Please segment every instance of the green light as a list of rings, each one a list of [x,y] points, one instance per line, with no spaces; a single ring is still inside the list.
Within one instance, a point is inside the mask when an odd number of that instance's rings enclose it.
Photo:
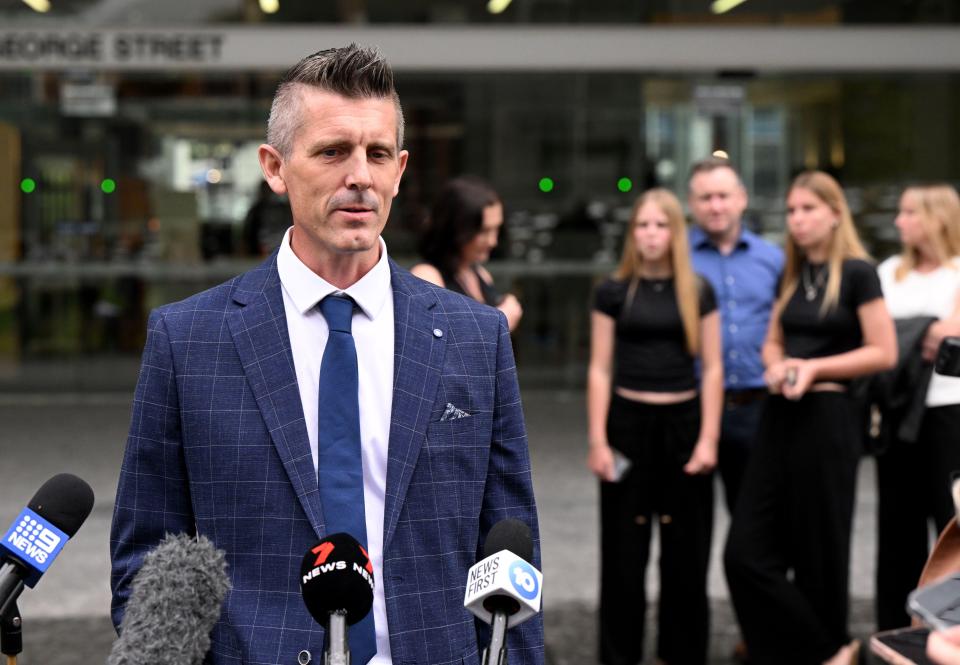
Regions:
[[[554,181],[548,177],[544,177],[539,180],[538,186],[541,192],[547,193],[551,192],[554,188]]]
[[[621,177],[617,183],[617,187],[620,192],[626,193],[631,191],[633,187],[633,183],[630,179],[626,177]]]
[[[105,194],[109,194],[113,193],[116,189],[116,182],[110,178],[105,178],[101,183],[101,189]]]
[[[36,182],[31,178],[24,178],[20,184],[21,191],[26,194],[32,193],[36,188]]]

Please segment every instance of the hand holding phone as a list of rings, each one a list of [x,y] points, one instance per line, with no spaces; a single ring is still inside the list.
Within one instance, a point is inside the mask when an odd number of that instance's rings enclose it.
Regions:
[[[623,453],[616,448],[612,448],[612,451],[614,463],[614,472],[612,482],[620,482],[620,481],[632,466],[632,461]]]
[[[955,573],[937,582],[915,590],[909,594],[907,605],[908,611],[934,630],[945,630],[952,626],[960,624],[960,573]]]

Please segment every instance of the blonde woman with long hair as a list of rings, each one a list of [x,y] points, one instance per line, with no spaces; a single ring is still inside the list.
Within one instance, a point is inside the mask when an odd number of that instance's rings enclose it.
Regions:
[[[604,665],[634,665],[642,660],[646,602],[644,581],[653,524],[658,524],[662,552],[657,657],[669,664],[702,665],[706,660],[709,618],[706,585],[712,527],[713,501],[712,471],[716,464],[722,396],[721,338],[714,294],[708,282],[695,274],[690,264],[685,219],[678,199],[665,189],[652,189],[640,196],[634,205],[619,267],[613,276],[598,286],[594,296],[587,402],[589,437],[588,467],[601,481],[601,529],[600,662]],[[702,368],[699,381],[694,361],[699,360]]]
[[[929,554],[929,521],[941,532],[955,511],[950,493],[951,473],[960,469],[960,447],[956,444],[960,427],[960,378],[941,376],[932,372],[932,361],[943,335],[960,333],[960,198],[954,188],[945,184],[908,187],[901,196],[895,223],[900,235],[903,252],[884,261],[878,269],[887,305],[896,322],[901,353],[900,366],[918,367],[921,371],[902,374],[917,377],[911,385],[896,384],[899,393],[907,395],[908,407],[883,411],[885,451],[877,455],[878,508],[877,591],[876,605],[878,630],[886,630],[909,625],[910,619],[905,610],[907,595],[915,586]]]
[[[787,197],[786,265],[781,290],[762,351],[770,397],[764,407],[755,450],[731,524],[725,555],[726,574],[733,602],[753,665],[851,665],[857,662],[859,646],[847,633],[849,550],[860,439],[858,410],[847,390],[850,380],[893,367],[897,353],[894,327],[883,300],[879,279],[857,235],[844,194],[836,180],[824,172],[806,172],[794,179]]]

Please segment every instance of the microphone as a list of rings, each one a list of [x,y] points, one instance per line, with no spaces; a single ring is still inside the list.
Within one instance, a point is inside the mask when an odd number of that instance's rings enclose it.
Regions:
[[[532,534],[528,526],[522,521],[511,518],[496,523],[489,532],[484,547],[484,558],[469,569],[464,607],[484,622],[492,626],[490,645],[483,651],[482,665],[507,665],[507,650],[505,640],[505,631],[536,615],[540,610],[543,575],[529,563],[533,552]]]
[[[328,647],[324,661],[326,665],[349,664],[349,646],[347,642],[346,625],[353,625],[363,619],[369,612],[373,603],[374,580],[372,564],[366,551],[355,538],[346,533],[337,533],[328,536],[307,551],[302,560],[300,581],[303,600],[311,616],[326,629]]]
[[[33,588],[52,563],[69,539],[74,536],[91,511],[94,503],[94,493],[85,481],[71,474],[63,473],[52,477],[41,486],[25,508],[17,516],[0,543],[0,617],[5,616],[22,592],[24,585]]]
[[[131,582],[131,592],[120,628],[120,635],[113,645],[107,661],[107,665],[200,665],[210,647],[210,634],[220,615],[224,598],[231,585],[227,575],[225,553],[204,536],[192,537],[186,534],[167,534],[157,547],[145,555],[142,565]]]

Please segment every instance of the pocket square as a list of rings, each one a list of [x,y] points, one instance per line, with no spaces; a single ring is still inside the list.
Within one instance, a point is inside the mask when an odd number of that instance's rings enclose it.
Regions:
[[[441,422],[469,417],[472,415],[464,410],[458,408],[451,403],[446,404],[445,410],[440,419]]]

